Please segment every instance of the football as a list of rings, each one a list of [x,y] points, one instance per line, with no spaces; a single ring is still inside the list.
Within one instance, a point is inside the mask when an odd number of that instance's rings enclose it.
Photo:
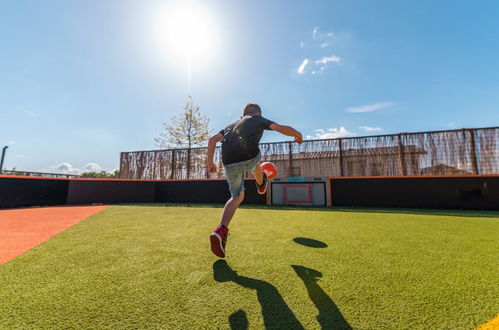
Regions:
[[[266,174],[268,179],[272,179],[276,177],[277,173],[277,169],[275,165],[271,162],[265,162],[261,164],[262,171]]]

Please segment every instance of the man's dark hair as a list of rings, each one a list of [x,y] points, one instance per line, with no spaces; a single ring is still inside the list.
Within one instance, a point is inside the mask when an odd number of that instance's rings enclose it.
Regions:
[[[261,115],[261,109],[259,105],[254,103],[248,103],[244,106],[242,115],[244,116],[251,115]]]

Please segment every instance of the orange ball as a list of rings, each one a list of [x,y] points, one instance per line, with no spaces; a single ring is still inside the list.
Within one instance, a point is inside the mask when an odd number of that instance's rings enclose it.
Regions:
[[[275,165],[271,162],[265,162],[261,164],[262,171],[266,174],[268,179],[272,179],[276,177],[277,173],[277,169]]]

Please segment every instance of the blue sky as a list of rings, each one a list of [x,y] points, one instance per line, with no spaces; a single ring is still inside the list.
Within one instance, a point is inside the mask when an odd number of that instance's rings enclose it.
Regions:
[[[261,104],[265,116],[279,123],[292,125],[310,138],[364,135],[471,127],[497,126],[499,122],[499,1],[493,1],[242,1],[132,1],[120,0],[54,1],[2,0],[0,6],[0,145],[8,145],[5,169],[78,173],[83,169],[113,170],[119,167],[119,152],[156,149],[154,139],[171,116],[179,113],[189,94],[210,119],[210,127],[215,132],[237,118],[244,103],[251,101]],[[166,29],[176,30],[168,24],[180,4],[210,23],[208,29],[200,28],[206,36],[207,47],[193,55],[189,76],[187,60],[174,51],[175,45],[166,45],[170,40],[158,36]],[[286,138],[274,132],[268,132],[263,141],[280,141]]]

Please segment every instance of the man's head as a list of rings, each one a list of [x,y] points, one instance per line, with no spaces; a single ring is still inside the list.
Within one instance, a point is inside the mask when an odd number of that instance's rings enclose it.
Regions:
[[[259,105],[254,103],[247,103],[244,107],[243,109],[242,116],[244,116],[251,115],[249,116],[257,115],[261,115],[261,109]]]

